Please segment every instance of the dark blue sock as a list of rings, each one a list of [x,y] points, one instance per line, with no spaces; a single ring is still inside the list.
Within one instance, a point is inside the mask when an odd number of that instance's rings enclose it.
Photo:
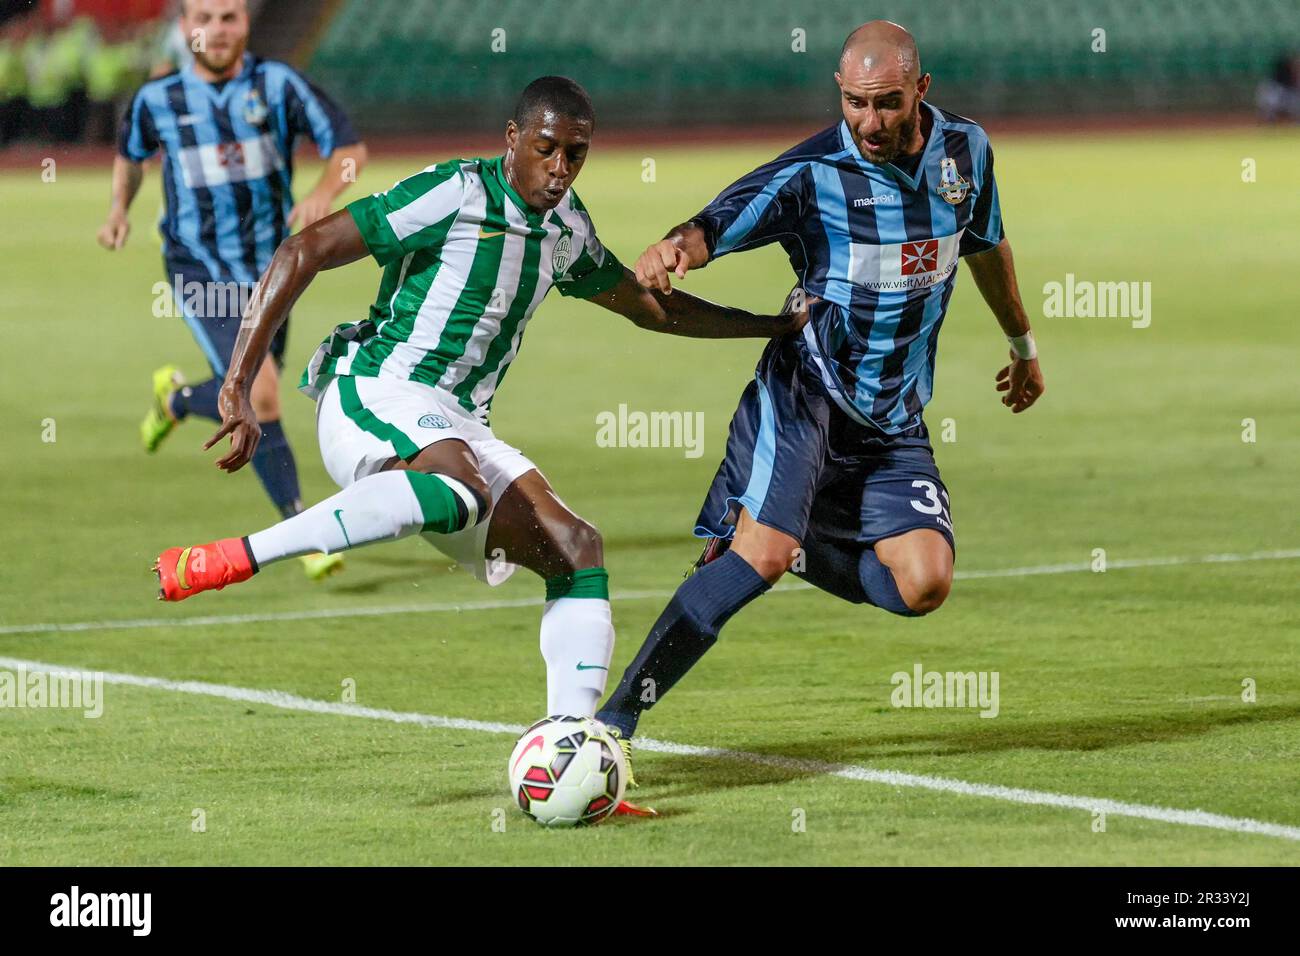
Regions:
[[[872,549],[867,548],[860,557],[859,568],[860,581],[868,602],[892,613],[904,616],[920,616],[917,612],[908,607],[902,598],[893,575],[889,568],[881,563]]]
[[[291,517],[302,510],[299,485],[294,457],[280,422],[261,422],[262,437],[253,456],[252,464],[267,493],[283,517]]]
[[[220,422],[221,416],[218,410],[217,399],[222,383],[222,379],[212,378],[196,385],[186,385],[171,395],[170,405],[172,413],[178,420],[182,420],[190,414],[194,414]]]
[[[699,569],[680,586],[652,629],[635,658],[627,667],[618,686],[596,717],[620,730],[625,737],[632,737],[641,714],[671,689],[716,641],[719,630],[739,609],[769,589],[770,585],[739,555],[730,551]]]

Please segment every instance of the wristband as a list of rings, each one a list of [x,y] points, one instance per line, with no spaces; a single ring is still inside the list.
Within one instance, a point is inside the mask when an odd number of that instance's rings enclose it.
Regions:
[[[1032,360],[1037,358],[1037,351],[1032,331],[1028,331],[1020,336],[1008,336],[1007,339],[1015,356],[1021,360]]]

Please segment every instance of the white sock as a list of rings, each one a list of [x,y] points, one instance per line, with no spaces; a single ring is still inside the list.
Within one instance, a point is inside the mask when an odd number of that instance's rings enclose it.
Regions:
[[[259,567],[280,560],[316,552],[331,553],[379,541],[396,539],[420,531],[431,523],[440,525],[436,530],[449,531],[475,523],[478,519],[478,507],[475,497],[464,484],[446,476],[403,471],[386,471],[362,478],[333,496],[269,528],[248,536],[249,547]],[[461,519],[457,499],[465,506],[469,519]]]
[[[598,598],[577,598],[561,597],[546,603],[541,623],[541,651],[547,666],[547,715],[593,716],[604,692],[615,639],[609,601]]]

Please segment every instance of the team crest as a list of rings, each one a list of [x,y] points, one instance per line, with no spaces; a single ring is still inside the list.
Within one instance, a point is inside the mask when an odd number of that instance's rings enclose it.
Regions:
[[[243,109],[243,117],[247,123],[253,126],[259,126],[266,120],[269,111],[259,92],[255,89],[249,91],[245,99]]]
[[[959,174],[955,160],[949,157],[944,157],[941,162],[940,182],[936,189],[942,198],[949,204],[958,205],[965,199],[970,189],[970,183]]]
[[[418,426],[427,428],[444,429],[450,427],[450,421],[441,415],[431,414],[427,414],[418,419]]]
[[[553,250],[552,257],[553,271],[556,277],[564,275],[572,259],[572,245],[571,234],[566,230],[560,237]]]

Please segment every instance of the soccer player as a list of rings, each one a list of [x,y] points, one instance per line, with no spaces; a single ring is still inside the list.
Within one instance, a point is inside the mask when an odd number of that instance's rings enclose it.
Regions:
[[[109,251],[122,248],[129,233],[128,210],[142,183],[144,161],[162,149],[165,213],[160,223],[166,276],[178,308],[211,367],[212,377],[198,384],[185,384],[172,364],[153,374],[154,403],[140,426],[145,449],[153,453],[178,422],[192,414],[220,421],[216,398],[228,365],[248,293],[293,225],[306,227],[329,213],[332,202],[363,167],[367,153],[346,117],[330,99],[287,65],[248,54],[249,18],[244,0],[184,0],[179,24],[194,48],[194,61],[184,69],[146,83],[136,94],[123,121],[113,171],[110,211],[97,239]],[[263,436],[252,465],[272,502],[283,517],[302,510],[295,460],[280,422],[278,387],[287,329],[283,327],[252,382],[252,401]],[[295,205],[292,195],[293,150],[297,137],[309,135],[328,164],[315,188]],[[341,568],[342,556],[307,555],[303,561],[309,577],[322,577]]]
[[[726,254],[780,241],[803,288],[818,297],[800,334],[774,339],[767,347],[732,419],[725,456],[698,516],[696,534],[710,538],[696,571],[678,589],[598,717],[628,740],[642,712],[669,691],[715,642],[724,623],[790,570],[830,594],[906,616],[930,614],[944,602],[951,586],[954,546],[949,497],[934,460],[921,411],[931,396],[938,333],[954,287],[959,256],[964,258],[976,284],[1010,343],[1010,361],[995,377],[1004,404],[1017,414],[1032,406],[1045,390],[1032,335],[1019,296],[1009,244],[1004,234],[988,137],[977,124],[924,102],[931,76],[923,74],[912,35],[895,24],[878,20],[857,28],[845,41],[836,77],[844,119],[732,184],[701,212],[645,251],[635,266],[639,282],[666,295],[677,278]]]
[[[384,270],[368,320],[340,326],[325,340],[304,373],[300,388],[317,401],[318,439],[326,469],[342,491],[267,530],[188,548],[166,549],[156,561],[162,599],[174,601],[244,580],[273,562],[312,551],[331,552],[419,533],[493,586],[523,565],[544,579],[547,597],[539,634],[548,677],[547,713],[590,717],[604,690],[614,639],[600,534],[566,506],[530,459],[494,435],[488,420],[493,397],[518,353],[526,325],[549,291],[589,300],[649,330],[698,337],[769,337],[797,330],[807,313],[757,316],[679,293],[669,296],[645,288],[603,245],[573,185],[585,162],[594,126],[594,109],[585,91],[572,80],[548,75],[526,86],[507,125],[503,157],[444,161],[361,200],[283,242],[254,292],[220,396],[223,424],[207,445],[230,435],[230,450],[217,464],[234,472],[254,456],[259,434],[249,386],[292,304],[318,273],[371,255]]]

